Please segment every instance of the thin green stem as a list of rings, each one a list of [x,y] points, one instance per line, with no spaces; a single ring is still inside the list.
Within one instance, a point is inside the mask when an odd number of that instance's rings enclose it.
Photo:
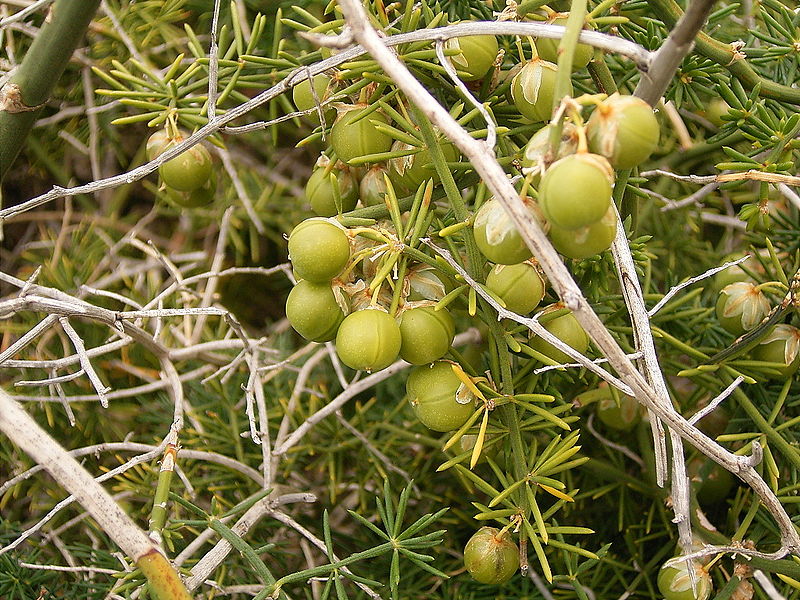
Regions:
[[[566,30],[564,37],[560,41],[558,47],[558,68],[554,87],[553,100],[553,111],[570,92],[573,59],[577,45],[579,35],[583,27],[586,10],[586,0],[572,0],[570,12],[565,26]],[[552,122],[549,137],[550,154],[556,157],[561,137],[563,119],[560,117]]]
[[[752,89],[759,84],[760,88],[759,96],[769,98],[794,104],[800,104],[800,89],[780,84],[758,75],[751,65],[729,45],[718,41],[701,31],[695,39],[695,50],[726,68],[733,75],[739,79],[745,88]],[[670,28],[674,26],[683,14],[682,8],[673,0],[652,0],[647,6]]]
[[[27,136],[40,112],[41,107],[48,101],[53,88],[65,69],[73,52],[82,38],[101,0],[58,0],[52,7],[49,19],[44,23],[15,73],[0,90],[0,182],[9,169],[20,151]]]
[[[589,63],[588,68],[590,74],[598,90],[603,93],[612,94],[618,90],[616,83],[610,70],[604,59],[604,52],[599,49],[595,49],[593,60]]]

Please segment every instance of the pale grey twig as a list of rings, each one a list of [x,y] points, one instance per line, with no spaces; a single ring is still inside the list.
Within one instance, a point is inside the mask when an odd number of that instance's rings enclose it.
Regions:
[[[106,1],[102,0],[101,4],[101,8],[111,22],[114,31],[119,37],[132,57],[143,65],[148,65],[149,61],[140,53],[136,45],[127,33],[126,29],[122,25],[116,15]]]
[[[477,100],[458,76],[456,71],[451,62],[444,52],[444,41],[438,39],[435,43],[435,51],[440,64],[445,70],[452,81],[465,98],[477,109],[485,121],[487,129],[486,144],[493,153],[496,142],[496,125],[487,108],[482,103]]]
[[[26,7],[4,18],[0,19],[0,29],[15,22],[20,21],[29,15],[51,4],[55,0],[37,0]]]
[[[127,319],[132,320],[136,319],[157,317],[161,318],[176,316],[201,315],[207,315],[224,316],[228,314],[228,310],[214,307],[192,307],[194,308],[172,309],[140,310],[132,311],[117,311],[116,314],[119,320]]]
[[[234,185],[237,195],[254,225],[256,229],[261,235],[265,235],[266,229],[262,221],[256,212],[251,199],[239,176],[235,166],[230,158],[229,152],[225,149],[217,148],[215,149],[222,161],[225,169]]]
[[[754,570],[753,576],[759,584],[770,600],[786,600],[786,598],[775,586],[767,575],[762,570]]]
[[[408,473],[393,463],[389,458],[370,442],[368,438],[355,427],[342,415],[341,410],[338,410],[335,415],[340,424],[359,440],[371,454],[379,460],[387,470],[397,473],[411,484],[412,479]]]
[[[720,187],[721,183],[717,182],[713,182],[705,185],[695,192],[680,200],[674,201],[667,199],[666,205],[661,208],[661,212],[665,212],[691,205],[698,205],[700,201],[706,196],[714,192]]]
[[[587,421],[587,427],[590,433],[603,444],[623,454],[638,464],[643,469],[645,469],[645,464],[641,457],[640,457],[626,446],[612,442],[597,432],[593,425],[594,413],[591,413]]]
[[[704,185],[717,182],[717,176],[713,175],[706,176],[692,175],[681,175],[662,169],[655,169],[651,170],[640,172],[640,177],[649,178],[664,176],[679,181]]]
[[[51,565],[37,564],[21,561],[18,563],[21,567],[37,570],[47,570],[65,572],[86,572],[106,574],[110,574],[115,575],[119,573],[119,570],[104,568],[93,566],[71,566]]]
[[[218,53],[219,49],[217,40],[218,24],[221,0],[214,0],[210,33],[209,56],[208,81],[208,96],[207,117],[209,122],[213,122],[216,117],[217,84],[218,82],[218,65],[219,67]]]
[[[274,444],[276,448],[281,446],[288,435],[295,409],[306,383],[312,372],[320,362],[324,359],[327,354],[325,348],[320,348],[307,360],[298,373],[289,400],[286,405],[284,412]],[[272,460],[273,464],[271,470],[274,474],[280,459],[276,452],[273,450]]]
[[[580,368],[584,366],[580,363],[561,363],[563,364],[547,365],[534,369],[532,373],[537,374],[553,370],[568,368]],[[642,357],[642,353],[638,351],[627,355],[629,359],[634,360]],[[608,363],[608,359],[604,357],[592,360],[593,364],[603,364]]]
[[[643,72],[634,94],[653,106],[660,100],[674,76],[680,64],[693,48],[696,35],[704,25],[713,6],[715,0],[692,0],[683,14],[662,45],[651,58],[647,71]]]
[[[781,183],[777,185],[778,191],[793,205],[800,210],[800,196],[795,192],[786,184]]]
[[[78,370],[78,371],[59,376],[53,376],[39,380],[23,380],[14,382],[14,387],[36,387],[55,384],[56,383],[62,383],[74,380],[81,376],[86,372],[82,369]]]
[[[714,275],[732,266],[737,265],[747,260],[750,256],[746,256],[733,261],[729,261],[718,267],[715,267],[706,271],[700,275],[690,278],[683,282],[672,287],[657,304],[652,307],[648,312],[648,316],[652,317],[672,299],[677,293],[685,288]]]
[[[704,211],[699,214],[702,221],[708,223],[742,231],[746,231],[748,225],[739,218]]]
[[[326,342],[325,346],[335,372],[341,386],[345,388],[352,382],[348,382],[346,378],[334,344],[333,342]]]
[[[84,67],[81,71],[82,83],[87,122],[89,127],[89,141],[88,146],[89,152],[90,166],[92,174],[92,178],[96,180],[102,177],[98,147],[99,133],[98,119],[96,113],[89,110],[95,106],[94,99],[95,95],[94,91],[95,87],[92,82],[92,75],[89,67]]]
[[[270,101],[307,78],[305,66],[293,71],[277,84],[248,101],[233,108],[197,130],[180,143],[173,146],[152,160],[128,172],[70,188],[55,186],[48,192],[14,206],[0,210],[0,223],[22,213],[59,198],[71,195],[88,194],[132,183],[148,175],[158,169],[160,165],[177,156],[228,124]],[[380,43],[385,47],[426,40],[445,40],[455,37],[490,34],[501,35],[518,35],[551,38],[555,39],[563,36],[565,30],[561,26],[527,22],[471,22],[434,29],[427,29],[386,37]],[[584,30],[580,34],[580,42],[631,58],[640,69],[646,69],[652,54],[637,44],[620,38],[597,32]],[[312,75],[319,74],[364,54],[366,50],[360,46],[355,46],[308,67]]]
[[[721,392],[704,407],[691,416],[688,420],[689,424],[694,424],[715,410],[719,404],[721,404],[744,380],[744,376],[738,376],[726,389]]]
[[[132,306],[139,310],[143,309],[141,304],[129,298],[117,293],[95,288],[87,285],[80,285],[80,291],[89,294],[110,298],[118,301],[126,305]]]
[[[213,301],[219,280],[218,275],[222,268],[225,257],[225,249],[227,244],[230,225],[230,220],[233,213],[233,207],[228,207],[223,214],[220,223],[217,242],[212,260],[211,268],[209,272],[211,276],[208,278],[201,298],[200,307],[210,307]],[[202,315],[196,320],[190,341],[193,346],[199,341],[206,319],[206,315]],[[218,11],[219,7],[219,0],[215,5],[215,10]]]
[[[83,341],[79,335],[71,325],[67,317],[61,317],[59,320],[60,325],[71,341],[80,360],[83,369],[96,391],[101,404],[103,408],[108,408],[108,401],[106,394],[111,388],[103,384],[93,367],[85,349]]]
[[[21,351],[23,349],[45,331],[58,322],[58,317],[49,315],[21,336],[7,348],[0,353],[0,365],[9,362],[10,357]],[[27,290],[29,286],[25,283],[22,288]],[[81,358],[76,356],[79,360]]]

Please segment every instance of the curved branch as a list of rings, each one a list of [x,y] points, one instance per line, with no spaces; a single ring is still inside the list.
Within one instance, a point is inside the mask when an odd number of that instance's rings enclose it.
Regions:
[[[723,66],[733,75],[738,78],[746,89],[753,89],[756,85],[760,86],[759,96],[800,105],[800,89],[791,87],[774,82],[759,75],[745,59],[744,55],[731,46],[718,41],[704,33],[700,32],[695,41],[695,48],[701,54]],[[648,5],[657,16],[669,27],[674,27],[683,14],[679,5],[672,0],[652,0]]]
[[[0,223],[26,211],[63,197],[81,194],[87,194],[128,184],[141,179],[158,169],[161,164],[175,157],[232,122],[284,93],[288,90],[312,77],[367,53],[363,46],[354,46],[318,63],[296,69],[275,85],[203,126],[179,144],[175,145],[154,159],[128,172],[82,185],[69,188],[56,186],[48,192],[15,206],[0,210]],[[425,29],[381,39],[381,44],[391,46],[421,41],[445,41],[453,37],[490,34],[501,35],[519,35],[552,38],[561,38],[566,30],[560,26],[527,22],[474,22],[433,29]],[[623,39],[593,31],[581,31],[580,42],[611,52],[620,54],[632,59],[640,70],[646,71],[652,54],[637,44]]]

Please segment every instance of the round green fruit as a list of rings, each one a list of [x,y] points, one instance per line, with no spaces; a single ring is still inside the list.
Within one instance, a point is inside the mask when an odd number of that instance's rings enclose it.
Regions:
[[[639,403],[634,397],[619,393],[619,404],[610,390],[607,390],[608,394],[599,400],[596,405],[596,415],[599,420],[609,428],[620,431],[629,431],[635,427],[640,421],[640,414]]]
[[[496,37],[492,35],[480,35],[476,36],[467,36],[459,38],[452,38],[445,43],[445,48],[450,50],[455,49],[461,52],[450,57],[450,61],[457,70],[464,81],[473,81],[482,78],[493,65],[499,51],[498,43]]]
[[[557,161],[543,175],[539,191],[539,201],[545,217],[552,226],[568,230],[575,230],[599,222],[607,212],[611,204],[612,186],[614,179],[612,170],[606,159],[599,155],[583,153],[571,155]]]
[[[598,106],[587,123],[587,134],[590,150],[606,157],[614,169],[631,169],[646,160],[657,147],[660,133],[658,122],[651,107],[643,100],[634,96],[622,96],[615,92]]]
[[[198,208],[212,204],[215,198],[217,182],[215,173],[212,171],[211,175],[207,181],[201,186],[190,191],[180,191],[166,186],[166,193],[168,198],[175,204],[183,208]]]
[[[750,282],[737,282],[725,286],[720,292],[716,307],[716,314],[721,326],[734,335],[738,336],[758,325],[767,315],[770,310],[769,301],[757,285]]]
[[[475,215],[473,225],[473,230],[476,244],[483,255],[492,262],[500,264],[516,264],[531,258],[532,254],[509,216],[498,199],[491,198],[483,204]],[[537,203],[530,198],[525,198],[524,203],[531,216],[544,228],[545,221]]]
[[[482,527],[469,540],[464,551],[464,562],[469,573],[476,581],[486,584],[501,584],[510,580],[519,567],[519,550],[516,544],[510,540],[507,533],[500,535],[500,531],[492,527]]]
[[[447,309],[435,310],[432,306],[414,308],[404,311],[400,318],[401,345],[400,354],[401,358],[412,364],[421,365],[435,361],[444,356],[448,351],[452,343],[455,333],[455,324]]]
[[[317,104],[314,97],[315,92],[319,102],[322,102],[328,98],[327,92],[331,81],[331,78],[323,74],[314,75],[311,81],[307,78],[292,88],[292,98],[295,105],[299,111],[305,111],[316,107]],[[335,118],[335,110],[329,106],[324,106],[323,110],[326,121],[329,121]],[[316,111],[305,116],[314,123],[319,123],[319,113]],[[312,94],[312,80],[314,92]]]
[[[657,579],[657,585],[665,600],[709,600],[713,586],[710,575],[706,572],[698,562],[693,561],[682,561],[670,566],[666,565],[662,566]],[[696,587],[693,591],[689,569],[693,570],[695,577]]]
[[[712,288],[718,292],[728,285],[732,283],[747,281],[753,282],[751,277],[739,266],[743,264],[750,268],[757,268],[761,266],[757,261],[748,259],[748,260],[736,265],[733,265],[714,275]],[[719,265],[736,260],[745,256],[741,253],[726,255]]]
[[[574,259],[582,259],[599,254],[609,249],[616,236],[617,228],[617,217],[614,208],[610,206],[606,213],[600,221],[575,230],[567,230],[551,225],[548,235],[555,249],[564,256]]]
[[[315,283],[305,280],[301,280],[293,288],[289,294],[286,303],[286,316],[292,326],[301,336],[310,341],[321,342],[329,341],[335,338],[339,327],[345,317],[345,313],[329,283]]]
[[[557,66],[550,62],[536,58],[524,65],[514,77],[511,84],[511,93],[514,104],[521,115],[535,122],[548,121],[551,117],[553,110],[553,100]],[[566,93],[571,96],[573,91],[571,82]]]
[[[401,336],[400,329],[394,317],[380,309],[366,309],[352,313],[346,317],[340,326],[336,338],[336,347],[337,353],[342,362],[349,367],[356,370],[377,371],[387,367],[395,361],[399,353],[401,345]]]
[[[580,353],[585,353],[589,346],[589,338],[585,331],[571,312],[570,312],[543,323],[545,329],[566,344]],[[531,339],[531,347],[560,364],[565,364],[575,362],[568,355],[540,337],[536,336]]]
[[[327,217],[336,216],[339,212],[336,206],[336,193],[335,186],[338,186],[338,192],[341,204],[341,212],[348,212],[354,209],[358,200],[358,190],[356,181],[348,169],[316,167],[307,181],[305,189],[306,196],[311,205],[313,211],[320,216]]]
[[[523,172],[527,174],[532,174],[536,177],[531,181],[537,186],[539,179],[546,165],[575,153],[578,146],[578,130],[571,122],[564,122],[562,128],[560,143],[554,156],[549,156],[550,150],[550,134],[552,130],[552,125],[546,125],[533,135],[524,149],[522,158]],[[546,164],[545,157],[548,159]]]
[[[432,178],[434,186],[440,183],[440,178],[433,164],[428,148],[418,149],[404,142],[394,141],[390,151],[409,151],[414,153],[388,160],[389,176],[396,189],[413,192],[425,181]],[[453,144],[444,142],[440,146],[445,162],[456,162],[459,155]]]
[[[200,143],[188,149],[174,158],[162,164],[159,168],[159,174],[166,185],[178,191],[191,191],[201,187],[207,183],[212,173],[212,160],[209,151]]]
[[[425,426],[434,431],[444,432],[454,430],[462,426],[474,412],[475,408],[471,395],[459,395],[461,381],[452,370],[451,362],[439,361],[415,368],[409,376],[406,385],[408,399],[417,417]]]
[[[146,156],[148,161],[151,161],[166,150],[169,146],[174,144],[177,141],[171,137],[166,129],[160,129],[150,135],[146,143]]]
[[[781,365],[778,369],[782,378],[790,378],[800,367],[800,329],[786,324],[778,324],[771,331],[751,352],[753,360],[777,363]]]
[[[376,165],[369,169],[362,178],[359,185],[359,194],[361,202],[365,206],[384,206],[385,202],[385,197],[388,191],[388,187],[384,178],[388,172],[386,168],[380,165]]]
[[[375,128],[377,124],[389,125],[389,119],[380,112],[370,108],[354,106],[341,113],[333,124],[329,137],[329,141],[338,158],[348,164],[355,159],[369,155],[387,152],[390,150],[393,141],[391,137]],[[369,111],[368,115],[364,111]]]
[[[493,267],[487,276],[486,281],[487,288],[501,298],[505,303],[507,309],[521,315],[526,315],[535,309],[544,297],[545,289],[545,282],[537,268],[528,262],[523,262],[515,265],[497,265]]]
[[[536,47],[541,58],[554,63],[558,63],[558,46],[561,40],[548,38],[538,38],[536,41]],[[587,66],[593,55],[593,48],[585,44],[577,44],[573,55],[572,66],[573,70],[579,69]],[[565,26],[569,16],[557,15],[547,21],[549,24]]]
[[[716,98],[711,100],[704,113],[706,117],[711,123],[717,127],[720,127],[726,123],[724,118],[730,113],[731,108],[723,98]]]
[[[350,243],[345,231],[325,219],[313,218],[305,220],[296,226],[289,237],[288,244],[289,257],[295,271],[300,278],[319,283],[328,282],[339,274],[344,268],[350,257]]]

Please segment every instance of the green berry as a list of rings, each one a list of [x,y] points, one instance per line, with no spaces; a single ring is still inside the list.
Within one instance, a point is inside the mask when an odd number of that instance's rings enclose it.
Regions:
[[[310,341],[325,342],[334,339],[340,325],[345,317],[345,312],[342,307],[343,302],[341,293],[338,300],[336,294],[329,283],[315,283],[301,279],[294,287],[289,294],[286,303],[286,316],[292,326],[301,336]]]
[[[615,92],[598,106],[587,123],[587,134],[590,150],[606,157],[614,169],[620,170],[633,168],[647,159],[657,147],[660,133],[658,122],[651,107],[646,102],[635,96],[622,96]]]
[[[751,352],[753,360],[776,363],[780,365],[778,369],[782,378],[789,378],[800,368],[800,329],[786,324],[777,324],[770,332]]]
[[[350,243],[345,231],[325,219],[313,218],[307,219],[296,226],[289,237],[288,244],[289,256],[295,271],[300,278],[319,283],[328,282],[339,274],[344,268],[350,257]]]
[[[535,122],[547,121],[551,118],[553,109],[554,90],[558,66],[550,62],[536,58],[526,63],[514,77],[511,84],[511,93],[514,104],[521,115]],[[573,91],[571,82],[566,93],[571,96]]]
[[[574,259],[582,259],[599,254],[609,249],[616,236],[617,228],[617,218],[615,209],[610,206],[606,213],[600,221],[578,229],[570,231],[551,225],[548,235],[555,249],[564,256]]]
[[[483,255],[491,261],[500,264],[516,264],[531,258],[532,253],[525,243],[508,214],[498,199],[491,198],[483,204],[475,215],[473,225],[473,230],[476,244]],[[538,204],[529,197],[523,201],[531,216],[544,228],[545,222]]]
[[[757,285],[750,282],[737,282],[725,286],[721,291],[716,306],[716,314],[721,326],[734,335],[740,335],[756,326],[766,317],[770,310],[769,301]]]
[[[509,265],[497,265],[492,268],[486,279],[486,287],[503,300],[507,309],[521,315],[526,315],[535,309],[544,297],[545,289],[545,282],[538,269],[527,261],[519,264]]]
[[[568,230],[575,230],[599,222],[607,212],[611,204],[612,186],[614,180],[613,172],[605,158],[595,154],[574,154],[559,160],[549,167],[542,178],[539,193],[539,202],[546,218],[552,226]]]
[[[536,41],[536,47],[541,58],[554,63],[558,63],[558,47],[561,40],[550,38],[538,38]],[[572,66],[573,70],[579,69],[588,65],[592,58],[594,51],[591,46],[584,44],[577,44],[573,55]],[[565,26],[569,17],[559,14],[548,20],[549,24]]]
[[[352,313],[346,317],[340,326],[336,338],[336,348],[338,356],[344,364],[355,370],[378,371],[392,364],[398,356],[401,345],[401,336],[400,329],[394,317],[380,309],[365,309]]]
[[[400,357],[412,364],[420,365],[432,362],[444,356],[448,351],[455,335],[455,324],[447,309],[435,310],[432,306],[414,308],[404,311],[400,318],[400,329],[402,341],[400,352]]]
[[[377,124],[389,124],[389,119],[382,113],[367,107],[353,106],[342,112],[332,126],[329,138],[329,142],[338,158],[348,164],[357,158],[389,151],[393,141],[391,137],[375,128]],[[364,112],[369,110],[368,115]]]
[[[474,400],[468,392],[459,393],[462,385],[461,381],[452,369],[452,363],[445,361],[440,361],[418,367],[412,370],[406,384],[406,388],[408,399],[418,419],[431,430],[442,432],[451,431],[460,428],[475,411]]]
[[[588,336],[573,314],[570,312],[545,322],[543,325],[546,330],[579,353],[585,353],[589,345],[589,340]],[[531,347],[560,364],[571,363],[575,361],[565,353],[538,336],[531,338]],[[552,305],[549,310],[554,310],[559,305]]]
[[[498,43],[496,37],[492,35],[481,35],[477,36],[467,36],[459,38],[453,38],[445,42],[445,49],[458,49],[460,53],[450,57],[451,63],[460,73],[464,81],[472,81],[477,80],[484,76],[493,65],[499,51]]]
[[[669,566],[665,565],[660,570],[657,580],[658,587],[665,600],[708,600],[712,590],[712,582],[710,576],[697,561],[681,561]],[[695,576],[696,588],[692,590],[692,581],[689,570],[693,570]]]
[[[500,531],[492,527],[482,527],[469,540],[464,551],[464,560],[467,570],[476,581],[486,584],[501,584],[510,580],[519,567],[519,549],[507,533],[500,534]]]
[[[348,169],[317,167],[312,173],[307,182],[305,189],[306,196],[311,205],[313,211],[319,216],[330,217],[338,214],[336,203],[336,187],[338,187],[338,193],[341,205],[341,212],[348,212],[354,209],[358,200],[358,190],[356,181]]]

